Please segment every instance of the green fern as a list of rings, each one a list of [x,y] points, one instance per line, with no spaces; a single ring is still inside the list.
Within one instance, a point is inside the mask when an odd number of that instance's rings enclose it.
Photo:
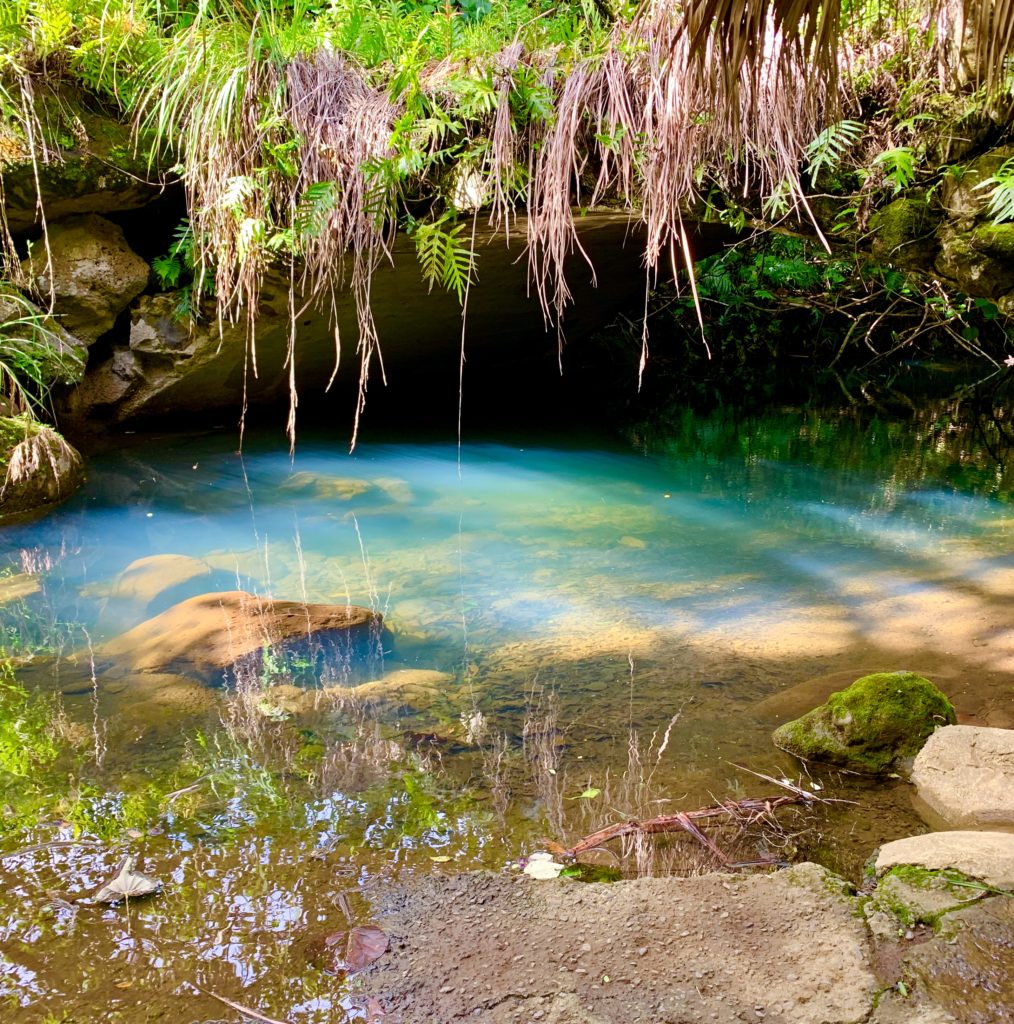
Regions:
[[[812,184],[816,185],[819,175],[825,170],[832,174],[840,165],[846,152],[856,144],[864,133],[865,127],[861,122],[846,119],[826,127],[806,148],[805,156],[808,161],[806,170],[810,177]]]
[[[459,303],[463,302],[465,290],[474,282],[475,255],[471,248],[461,237],[465,224],[459,224],[445,228],[450,219],[450,214],[445,214],[432,224],[418,223],[414,231],[417,254],[424,280],[431,289],[437,282],[456,296]]]
[[[1014,157],[1011,157],[1002,164],[996,173],[975,186],[975,190],[992,189],[987,196],[987,212],[994,225],[1014,221]]]
[[[873,161],[874,166],[882,166],[885,170],[885,180],[892,185],[894,195],[896,195],[914,182],[916,176],[915,151],[910,147],[903,146],[883,151],[876,156]]]
[[[329,181],[315,183],[307,187],[301,195],[295,212],[294,221],[295,234],[297,238],[316,238],[322,234],[337,204],[339,187],[337,183]]]

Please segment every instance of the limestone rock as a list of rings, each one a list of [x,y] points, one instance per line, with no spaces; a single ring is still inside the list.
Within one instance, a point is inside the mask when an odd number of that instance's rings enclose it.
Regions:
[[[911,672],[890,672],[864,676],[845,690],[832,694],[826,703],[775,730],[773,740],[777,746],[803,759],[827,763],[865,774],[878,774],[887,771],[916,754],[936,727],[955,722],[954,710],[947,698],[928,680]]]
[[[1014,262],[1014,223],[1005,223],[996,225],[988,223],[977,226],[969,235],[969,243],[973,249],[999,261]]]
[[[890,262],[899,266],[921,268],[931,265],[935,248],[933,237],[936,220],[924,198],[898,198],[871,217],[870,227],[872,234],[872,255],[878,260]]]
[[[311,604],[263,599],[241,591],[208,593],[182,602],[99,647],[95,653],[97,666],[113,675],[142,672],[168,673],[191,672],[210,680],[218,679],[228,670],[235,674],[245,669],[258,673],[263,652],[270,650],[274,656],[283,651],[298,650],[351,661],[366,654],[376,644],[382,625],[382,615],[358,606]]]
[[[413,712],[426,710],[434,705],[447,690],[449,684],[453,682],[453,676],[435,670],[413,669],[400,669],[388,673],[381,679],[369,681],[343,691],[346,695],[369,704],[379,705],[389,710],[396,708]]]
[[[80,454],[52,428],[22,418],[0,417],[0,516],[28,513],[65,500],[84,482],[84,464]]]
[[[82,384],[61,403],[61,422],[71,423],[77,431],[87,431],[98,420],[122,421],[143,416],[156,405],[163,414],[171,409],[176,416],[182,410],[199,408],[210,400],[207,393],[191,404],[176,391],[181,383],[205,366],[218,363],[223,354],[246,351],[246,327],[224,323],[220,328],[214,317],[195,322],[178,314],[179,298],[174,292],[156,295],[143,295],[133,304],[128,347],[116,347],[109,358],[89,370]],[[286,318],[267,298],[261,302],[258,317],[258,339],[280,328]],[[281,393],[285,382],[280,378],[253,381],[258,387],[272,393]],[[242,381],[242,369],[230,365],[226,373],[229,386]],[[181,404],[162,402],[160,396],[172,390]],[[215,386],[225,386],[225,380],[219,380]]]
[[[1014,987],[1014,899],[997,897],[983,900],[945,917],[943,931],[928,942],[913,944],[903,955],[900,967],[916,994],[948,1014],[961,1024],[1008,1024],[1012,1019],[1010,995]],[[901,1018],[907,1024],[919,1017]]]
[[[36,574],[20,573],[12,576],[0,578],[0,606],[22,600],[40,591],[41,587],[39,578]]]
[[[52,268],[48,266],[45,248],[38,244],[25,262],[25,268],[42,295],[52,291],[55,297],[55,311],[68,331],[90,344],[111,328],[120,312],[147,286],[150,266],[128,246],[120,227],[94,213],[74,217],[49,227],[49,240]]]
[[[959,233],[950,227],[940,232],[940,252],[935,263],[935,268],[940,275],[954,281],[961,290],[973,296],[992,298],[998,298],[1014,288],[1014,264],[992,257],[976,246],[977,241],[982,244],[981,238],[975,232]]]
[[[920,814],[932,827],[950,829],[994,829],[1014,832],[1014,730],[951,725],[932,736],[915,760],[912,776],[916,789],[916,807]]]
[[[69,333],[59,321],[12,289],[0,287],[0,328],[6,344],[19,349],[27,342],[31,345],[31,358],[38,366],[38,375],[45,384],[76,384],[83,378],[87,356],[87,344]]]
[[[88,595],[104,598],[97,623],[99,632],[107,636],[132,627],[154,614],[160,613],[178,602],[223,585],[230,585],[229,574],[222,572],[216,574],[209,564],[199,559],[177,554],[161,554],[138,559],[128,565],[110,585],[92,585]],[[230,579],[235,586],[235,573]]]
[[[77,214],[101,214],[138,209],[165,193],[165,178],[149,165],[145,144],[136,145],[131,124],[119,121],[76,93],[63,76],[54,76],[45,90],[36,91],[36,107],[47,135],[48,161],[36,164],[31,159],[27,142],[23,140],[19,151],[12,149],[4,152],[4,213],[11,232],[18,233],[38,226],[40,197],[49,224]]]
[[[1000,889],[1014,889],[1014,835],[1008,833],[961,830],[930,833],[898,840],[882,845],[877,854],[875,864],[877,874],[881,875],[898,866],[916,866],[932,871],[952,870]]]
[[[117,579],[112,590],[112,596],[132,600],[147,608],[156,597],[168,590],[195,578],[210,575],[211,567],[205,562],[188,556],[173,554],[163,554],[141,558],[130,563]]]
[[[688,878],[648,878],[589,885],[565,879],[528,885],[502,875],[463,874],[422,876],[409,892],[392,888],[375,899],[379,924],[391,937],[391,953],[376,965],[370,981],[383,991],[392,1020],[457,1022],[473,1019],[479,990],[483,1024],[552,1019],[569,1024],[630,1021],[687,1022],[777,1021],[781,1024],[851,1024],[868,1019],[881,986],[873,972],[866,930],[851,901],[838,894],[842,881],[812,864],[747,878],[720,873]],[[581,998],[574,1014],[550,1016],[566,1008],[554,994],[573,991]],[[561,949],[561,920],[567,937],[568,948]],[[514,965],[510,970],[490,970],[498,964]]]
[[[328,501],[346,502],[363,495],[371,490],[371,484],[365,480],[316,474],[308,471],[300,471],[290,475],[281,486],[282,491]]]
[[[989,189],[980,187],[985,181],[996,173],[1005,161],[1014,155],[1014,146],[1004,146],[985,153],[970,162],[959,177],[945,175],[942,183],[941,200],[947,217],[969,228],[975,220],[985,215],[987,205]]]

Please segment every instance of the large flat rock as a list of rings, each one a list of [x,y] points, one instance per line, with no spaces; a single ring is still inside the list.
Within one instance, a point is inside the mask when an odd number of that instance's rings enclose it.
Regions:
[[[967,726],[949,726],[934,732],[916,758],[911,779],[916,788],[915,808],[931,827],[941,829],[1001,830],[1014,832],[1014,730]]]
[[[381,924],[391,937],[391,948],[367,981],[386,1011],[388,1024],[422,1024],[480,1020],[485,1024],[535,1020],[565,1024],[628,1024],[635,1021],[732,1024],[747,1020],[783,1024],[841,1024],[867,1019],[879,986],[870,966],[866,934],[849,901],[838,893],[834,876],[809,863],[773,875],[746,877],[719,874],[690,878],[650,878],[610,884],[586,884],[563,879],[547,882],[488,875],[436,876],[389,897]]]
[[[913,866],[935,871],[951,869],[1000,889],[1014,889],[1014,834],[996,832],[959,830],[938,832],[896,840],[880,847],[875,864],[877,873],[882,874],[897,866]]]
[[[296,644],[312,642],[331,649],[330,653],[352,659],[378,640],[383,616],[368,609],[350,605],[330,605],[263,599],[242,591],[208,593],[181,602],[95,649],[96,666],[107,675],[142,673],[194,673],[210,680],[243,664],[256,670],[251,659],[258,659],[267,649],[277,653]]]

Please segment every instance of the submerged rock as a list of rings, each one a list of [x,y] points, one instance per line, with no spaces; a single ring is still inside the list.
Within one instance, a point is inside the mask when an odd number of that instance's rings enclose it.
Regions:
[[[371,705],[380,706],[388,710],[399,709],[410,711],[423,711],[430,708],[448,693],[448,689],[455,679],[452,675],[435,670],[417,669],[399,669],[386,674],[383,678],[372,680],[342,691],[343,696],[351,697]]]
[[[238,676],[244,669],[258,674],[263,653],[268,650],[275,654],[298,647],[314,655],[322,651],[329,658],[346,658],[350,662],[369,654],[376,644],[384,621],[380,614],[359,606],[311,604],[263,599],[242,591],[208,593],[182,602],[99,647],[94,654],[102,669],[114,673],[152,672],[157,673],[194,672],[210,681],[219,679],[227,670]]]
[[[105,635],[135,626],[149,616],[160,612],[184,599],[195,596],[214,585],[210,580],[213,570],[209,564],[193,557],[175,554],[160,554],[137,559],[129,564],[111,585],[92,586],[88,595],[104,598],[99,617],[99,631]]]
[[[0,417],[0,517],[29,513],[63,501],[84,482],[84,464],[80,454],[53,429],[24,417]]]
[[[946,829],[978,829],[1014,831],[1014,730],[952,725],[933,734],[915,759],[911,780],[916,787],[916,810],[932,827]]]
[[[928,680],[912,672],[875,673],[861,678],[844,690],[832,694],[826,703],[775,730],[773,737],[775,745],[805,760],[827,763],[864,774],[880,774],[915,756],[935,728],[955,722],[955,712],[948,699]]]

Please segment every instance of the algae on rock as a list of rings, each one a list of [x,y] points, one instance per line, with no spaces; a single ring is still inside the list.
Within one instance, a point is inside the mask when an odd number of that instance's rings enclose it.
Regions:
[[[948,699],[928,680],[911,671],[872,674],[860,678],[845,690],[832,694],[826,703],[775,730],[773,740],[777,746],[805,760],[823,762],[864,774],[880,774],[892,769],[905,759],[914,757],[937,727],[955,723],[954,709]]]
[[[80,486],[84,478],[84,465],[80,454],[54,430],[26,416],[0,417],[0,517],[31,512],[66,499]]]

